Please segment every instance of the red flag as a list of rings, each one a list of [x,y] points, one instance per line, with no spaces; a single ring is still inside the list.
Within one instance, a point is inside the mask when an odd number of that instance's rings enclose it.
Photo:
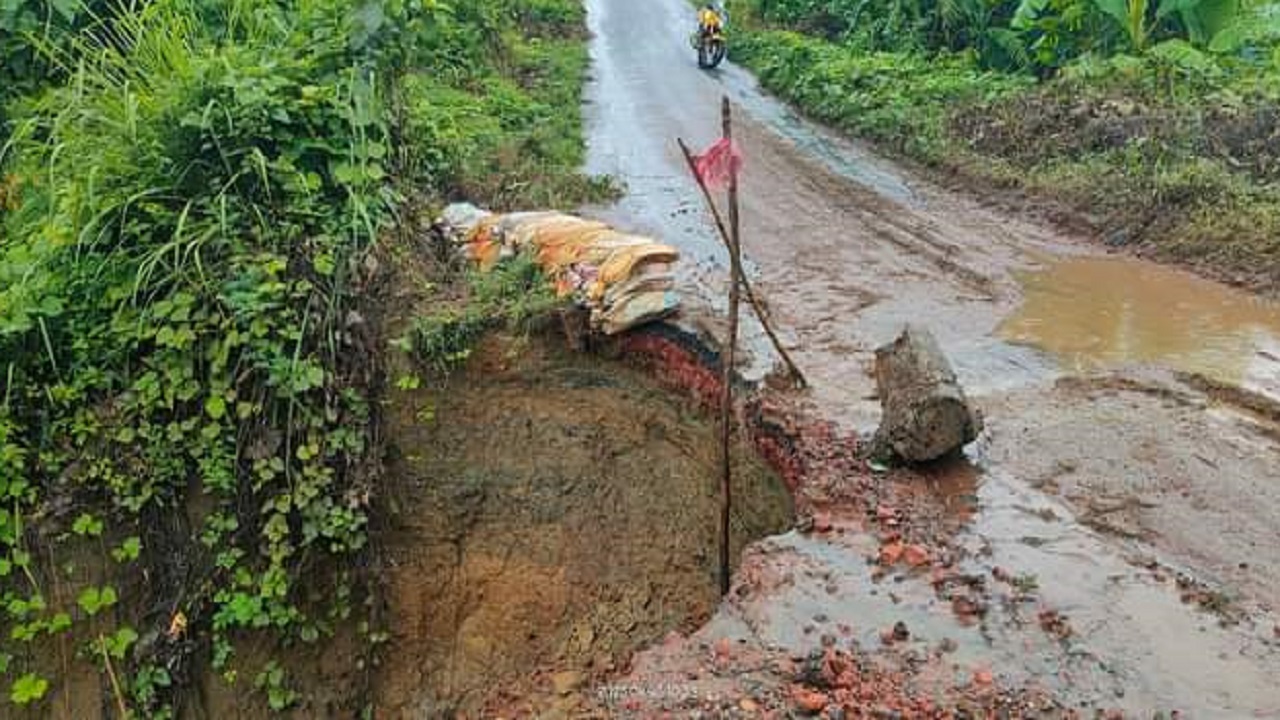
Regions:
[[[743,162],[742,155],[736,143],[726,138],[722,138],[703,153],[695,158],[695,168],[699,178],[711,189],[717,189],[728,184],[731,176],[740,172]]]

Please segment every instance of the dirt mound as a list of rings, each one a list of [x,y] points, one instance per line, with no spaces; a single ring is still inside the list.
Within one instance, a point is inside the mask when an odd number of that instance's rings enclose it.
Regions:
[[[609,673],[637,650],[674,629],[691,630],[710,615],[718,603],[715,573],[715,427],[634,369],[562,351],[537,338],[491,337],[476,350],[466,370],[440,386],[401,395],[388,415],[398,447],[388,469],[396,521],[382,533],[392,640],[376,695],[386,717],[439,717],[483,713],[509,702],[528,710],[547,710],[578,686]],[[791,498],[780,480],[740,444],[737,456],[733,550],[735,558],[748,541],[785,529],[792,519]]]

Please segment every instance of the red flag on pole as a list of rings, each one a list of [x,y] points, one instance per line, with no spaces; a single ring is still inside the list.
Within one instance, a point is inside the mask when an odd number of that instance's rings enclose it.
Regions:
[[[740,172],[743,162],[742,155],[736,143],[727,138],[722,138],[703,153],[695,158],[695,169],[699,177],[711,189],[717,189],[728,185],[731,176]]]

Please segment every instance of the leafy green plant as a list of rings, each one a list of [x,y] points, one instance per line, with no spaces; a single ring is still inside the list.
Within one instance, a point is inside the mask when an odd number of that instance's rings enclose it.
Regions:
[[[1248,49],[1258,50],[1269,46],[1276,49],[1276,57],[1280,57],[1280,4],[1272,3],[1249,9],[1242,9],[1231,22],[1223,24],[1220,30],[1213,34],[1209,44],[1211,50],[1222,53],[1236,53]],[[1274,66],[1280,68],[1280,62],[1273,62]]]
[[[124,540],[120,546],[112,549],[111,553],[114,560],[119,563],[125,563],[137,560],[142,550],[141,538],[134,536]]]
[[[287,709],[299,699],[297,693],[287,687],[287,680],[285,670],[273,661],[268,663],[255,679],[255,686],[267,694],[269,707],[273,710],[279,711]]]
[[[1151,21],[1148,15],[1149,0],[1095,0],[1098,7],[1105,15],[1111,18],[1124,33],[1131,48],[1141,53],[1147,46],[1151,28]],[[1158,7],[1166,14],[1173,5],[1168,2],[1158,3]]]
[[[10,698],[16,705],[26,705],[43,698],[49,687],[48,681],[44,678],[32,673],[27,673],[13,681],[10,691]]]
[[[116,604],[118,597],[114,588],[110,586],[98,587],[91,586],[83,590],[77,598],[77,603],[86,614],[90,616],[96,615],[103,610]]]
[[[64,75],[54,55],[65,47],[74,32],[83,28],[96,16],[102,22],[110,23],[112,2],[83,2],[79,0],[7,0],[0,4],[0,114],[5,103],[18,96],[30,93],[61,79]],[[6,136],[0,130],[0,141]]]
[[[414,357],[436,372],[446,373],[469,357],[473,345],[490,323],[489,319],[474,313],[446,313],[417,318],[412,329]]]
[[[101,535],[103,531],[104,525],[103,521],[94,517],[90,514],[86,513],[82,513],[76,520],[73,525],[73,532],[78,535],[92,537],[97,537]]]
[[[1007,95],[1032,84],[1032,78],[984,71],[971,57],[944,54],[932,59],[918,54],[888,53],[868,53],[851,46],[836,45],[786,32],[762,32],[740,35],[735,56],[755,69],[765,87],[795,101],[813,116],[847,130],[887,143],[894,148],[925,159],[937,159],[943,150],[947,107],[961,102]]]
[[[288,635],[304,615],[292,579],[322,556],[350,556],[364,547],[366,514],[350,476],[365,455],[369,408],[341,332],[358,287],[358,258],[391,219],[397,199],[389,183],[390,121],[378,63],[417,44],[398,33],[434,12],[418,5],[315,0],[248,5],[159,0],[119,15],[110,30],[98,27],[66,41],[70,83],[29,100],[3,155],[4,174],[23,188],[0,216],[0,356],[6,357],[0,405],[0,541],[12,576],[34,587],[38,573],[22,550],[21,517],[61,487],[84,487],[109,500],[109,512],[83,512],[70,527],[72,538],[127,537],[109,553],[119,563],[139,560],[148,518],[185,510],[189,491],[210,498],[216,510],[196,534],[212,543],[212,553],[167,540],[206,580],[190,599],[220,636],[269,627]],[[45,618],[39,595],[17,595],[12,581],[5,591],[7,621],[17,642],[69,629],[66,613]],[[82,587],[75,602],[88,618],[122,604],[112,584]],[[155,672],[134,694],[141,711],[163,713],[168,685]],[[125,626],[96,638],[104,657],[124,662],[137,634]],[[247,443],[270,428],[283,428],[278,444],[251,450]],[[125,524],[117,535],[105,518],[119,516]]]
[[[1177,0],[1175,9],[1192,42],[1202,47],[1210,45],[1220,33],[1233,26],[1240,15],[1241,8],[1239,0]]]
[[[1100,18],[1093,0],[1022,0],[1010,22],[1010,29],[1019,34],[1034,65],[1043,68],[1057,68],[1086,53],[1105,44],[1107,36],[1102,31]]]
[[[139,638],[137,632],[131,628],[126,626],[118,629],[115,633],[108,636],[100,636],[99,641],[103,654],[113,659],[123,660],[130,649]]]

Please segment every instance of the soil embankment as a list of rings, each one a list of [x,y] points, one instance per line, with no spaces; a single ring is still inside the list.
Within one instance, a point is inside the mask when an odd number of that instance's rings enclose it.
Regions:
[[[394,455],[388,467],[393,518],[379,539],[386,565],[390,642],[377,705],[394,717],[493,716],[501,706],[512,712],[549,712],[571,701],[567,696],[625,666],[632,652],[675,630],[690,632],[707,620],[716,609],[717,446],[715,426],[691,403],[671,394],[639,371],[596,357],[575,355],[536,335],[523,338],[497,335],[482,342],[464,369],[440,385],[398,396],[388,420]],[[776,475],[742,443],[735,446],[736,502],[732,522],[734,558],[748,542],[785,530],[792,522],[790,497]]]

